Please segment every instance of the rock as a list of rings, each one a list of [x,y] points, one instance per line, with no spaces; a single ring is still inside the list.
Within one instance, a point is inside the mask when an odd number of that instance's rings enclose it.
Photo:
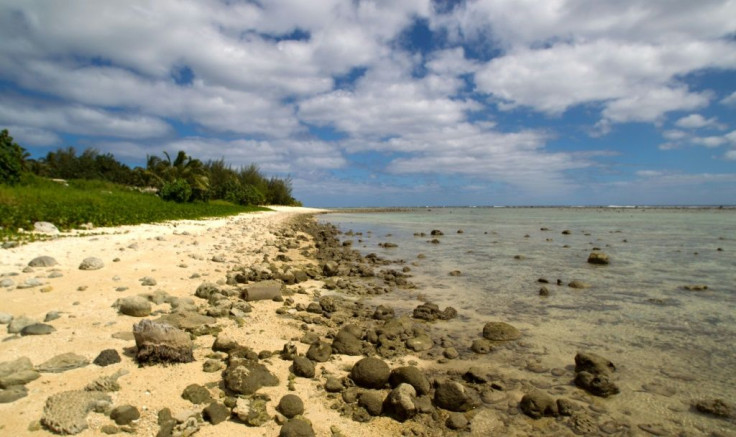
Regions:
[[[110,418],[118,425],[127,425],[134,421],[140,419],[140,413],[138,409],[134,406],[130,405],[122,405],[114,408],[110,414]]]
[[[272,300],[276,297],[281,297],[281,292],[282,284],[280,281],[272,280],[264,281],[247,285],[242,293],[242,298],[247,301],[268,300]]]
[[[319,304],[322,311],[329,313],[335,312],[338,309],[334,298],[331,296],[322,296],[319,300]]]
[[[224,405],[217,402],[211,402],[208,406],[204,408],[202,412],[203,418],[213,425],[216,425],[228,419],[231,414],[231,410]]]
[[[504,322],[487,322],[483,329],[483,337],[489,340],[496,341],[509,341],[518,339],[522,336],[519,330],[511,325]]]
[[[39,372],[50,373],[60,373],[77,368],[85,367],[89,364],[89,360],[85,357],[71,352],[68,353],[60,354],[40,364],[36,368]]]
[[[59,264],[56,259],[50,256],[40,256],[31,260],[28,264],[28,266],[33,267],[49,267],[54,266]]]
[[[132,296],[117,300],[116,304],[121,314],[136,317],[145,317],[151,314],[152,306],[150,302],[145,298],[141,296]]]
[[[32,369],[22,369],[24,370],[19,370],[0,377],[0,389],[9,389],[15,386],[24,385],[40,377],[40,373]]]
[[[290,419],[290,420],[283,424],[279,433],[279,437],[314,437],[315,434],[311,425],[307,420],[298,418]]]
[[[520,403],[520,407],[523,412],[530,417],[537,419],[546,416],[555,417],[559,415],[559,412],[556,400],[547,394],[539,390],[536,390],[532,392],[524,395]]]
[[[693,407],[699,412],[721,418],[727,418],[736,417],[736,410],[734,410],[734,406],[727,403],[721,399],[708,399],[706,400],[700,400],[694,403]]]
[[[394,309],[388,306],[382,305],[378,305],[375,310],[373,314],[372,318],[376,320],[383,320],[383,321],[391,319],[395,317]]]
[[[99,355],[93,360],[93,364],[103,367],[121,362],[121,358],[118,352],[114,349],[108,349],[101,351]]]
[[[309,313],[317,314],[321,314],[322,312],[322,308],[319,303],[315,302],[310,302],[305,310]]]
[[[48,322],[59,319],[61,316],[61,314],[57,311],[51,311],[47,313],[44,318],[44,322]]]
[[[137,348],[136,358],[139,364],[174,363],[184,363],[194,361],[192,349],[193,345],[192,341],[186,332],[169,325],[155,322],[145,319],[132,326]]]
[[[469,423],[467,419],[464,414],[457,412],[452,412],[448,417],[445,423],[448,428],[452,430],[462,430],[468,427]]]
[[[244,423],[249,426],[256,427],[260,426],[270,421],[272,417],[267,413],[266,402],[264,399],[247,398],[238,398],[233,413]]]
[[[25,386],[19,385],[9,387],[8,389],[0,389],[0,404],[9,403],[13,402],[26,396],[28,392]]]
[[[324,276],[328,277],[332,277],[338,275],[339,271],[339,265],[334,261],[327,261],[323,266],[323,267],[322,271]]]
[[[389,366],[383,361],[377,358],[372,357],[368,357],[362,359],[355,363],[350,373],[350,377],[358,386],[366,388],[372,388],[379,389],[384,387],[389,380],[390,372]]]
[[[373,390],[363,391],[358,394],[358,405],[363,408],[371,416],[379,416],[382,411],[384,398],[381,392]]]
[[[0,324],[4,324],[6,325],[10,323],[13,319],[13,317],[12,315],[8,313],[0,312]]]
[[[608,397],[612,395],[617,394],[620,392],[619,388],[612,382],[610,380],[608,374],[595,374],[585,371],[581,371],[576,374],[575,383],[578,387],[582,388],[594,395],[602,397]]]
[[[317,362],[325,362],[329,361],[332,351],[332,347],[330,344],[320,341],[310,344],[310,346],[305,356],[311,360]]]
[[[7,332],[11,334],[20,333],[22,329],[28,326],[38,323],[37,321],[28,317],[22,314],[21,316],[13,318],[9,324],[8,323]]]
[[[153,286],[157,285],[157,282],[153,277],[147,276],[143,277],[138,280],[140,281],[142,286]]]
[[[191,384],[186,387],[182,393],[181,397],[195,404],[202,404],[207,403],[212,401],[212,398],[208,389],[198,384]]]
[[[550,295],[550,291],[549,290],[546,286],[541,286],[538,292],[539,296],[543,296],[545,297]]]
[[[405,343],[406,347],[416,352],[426,351],[432,348],[434,344],[433,340],[425,333],[420,334],[415,337],[407,339]]]
[[[226,370],[224,376],[224,381],[227,388],[236,393],[240,394],[249,395],[253,394],[262,387],[267,386],[275,386],[279,384],[279,379],[268,370],[264,365],[252,360],[231,360],[230,364]]]
[[[578,280],[572,280],[568,285],[568,287],[576,289],[587,289],[591,287],[592,286],[588,283]]]
[[[333,352],[347,355],[356,356],[362,354],[362,343],[358,336],[354,333],[361,330],[353,325],[347,325],[340,329],[332,343],[332,348]]]
[[[96,270],[100,269],[104,267],[104,262],[99,258],[93,257],[89,257],[84,259],[81,263],[79,267],[80,270]]]
[[[102,376],[94,380],[85,386],[85,391],[111,392],[120,390],[120,386],[117,381],[120,377],[129,373],[126,369],[120,369],[111,375],[107,376]]]
[[[459,352],[453,347],[447,347],[443,352],[443,356],[448,359],[455,359],[459,357]]]
[[[34,278],[29,278],[25,280],[20,284],[16,285],[18,289],[27,289],[37,287],[44,285],[38,278],[32,277]]]
[[[474,390],[454,381],[445,381],[438,384],[435,391],[434,402],[438,407],[451,411],[460,412],[468,411],[475,408],[480,405],[480,397]]]
[[[46,401],[41,419],[41,423],[44,427],[53,432],[59,434],[76,434],[81,432],[88,427],[86,420],[88,412],[96,408],[101,402],[109,404],[111,402],[110,397],[100,392],[75,390],[62,392],[50,396]]]
[[[616,369],[615,365],[609,360],[599,355],[588,352],[578,352],[575,357],[575,372],[586,371],[593,374],[609,374],[615,371]]]
[[[493,342],[484,338],[478,339],[473,340],[471,347],[472,351],[478,354],[486,354],[490,353],[493,349]]]
[[[419,396],[429,394],[431,387],[430,383],[428,379],[421,370],[414,366],[405,366],[403,367],[399,367],[392,370],[389,377],[389,382],[392,387],[397,387],[401,384],[404,383],[411,385]]]
[[[208,282],[204,282],[197,288],[195,292],[195,296],[204,299],[208,299],[214,294],[220,294],[220,289],[216,284]]]
[[[598,265],[607,265],[610,263],[608,255],[602,252],[591,252],[587,260],[588,263]]]
[[[491,381],[490,380],[487,373],[483,368],[476,366],[471,366],[468,370],[463,376],[463,380],[476,384],[484,384]]]
[[[51,235],[59,234],[59,230],[53,223],[40,221],[34,223],[34,227],[33,232],[41,233],[46,234],[53,234]]]
[[[686,285],[682,288],[688,291],[704,291],[708,289],[708,286],[704,284],[694,284],[690,285]]]
[[[213,351],[228,352],[239,347],[239,344],[228,334],[223,331],[218,334],[212,347]]]
[[[419,411],[416,404],[416,400],[417,392],[412,385],[405,383],[401,383],[389,393],[383,404],[383,409],[387,415],[401,422],[408,420],[414,417]]]
[[[24,327],[20,332],[21,336],[36,335],[47,335],[52,333],[56,331],[54,327],[50,325],[42,323],[35,323]]]
[[[203,371],[206,373],[213,373],[219,371],[224,367],[222,363],[218,360],[214,359],[207,359],[203,364]]]
[[[290,419],[304,412],[304,405],[300,397],[296,395],[292,394],[287,394],[280,399],[277,409],[286,417]]]
[[[340,392],[344,389],[344,387],[340,379],[330,376],[328,376],[324,385],[325,390],[329,393],[333,393]]]
[[[15,286],[15,282],[11,279],[10,278],[7,278],[0,280],[0,287],[5,288],[10,288],[14,286]],[[9,321],[7,322],[0,322],[1,324],[5,324],[9,323]],[[4,315],[8,313],[0,313],[0,314]]]
[[[309,359],[305,357],[301,356],[296,356],[293,361],[293,367],[292,365],[293,372],[296,376],[308,378],[313,378],[316,372],[314,363]]]

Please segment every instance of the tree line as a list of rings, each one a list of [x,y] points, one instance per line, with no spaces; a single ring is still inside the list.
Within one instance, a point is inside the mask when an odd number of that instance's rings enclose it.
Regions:
[[[78,154],[74,147],[60,148],[39,159],[32,159],[24,148],[15,143],[7,130],[0,132],[0,183],[13,185],[20,182],[23,174],[32,174],[46,178],[102,180],[143,189],[153,188],[162,199],[178,202],[205,202],[218,199],[241,205],[301,205],[293,196],[291,178],[266,177],[254,163],[246,167],[234,168],[222,159],[203,162],[180,150],[173,158],[165,151],[162,156],[147,156],[145,167],[130,167],[120,162],[111,153],[102,153],[91,147]]]

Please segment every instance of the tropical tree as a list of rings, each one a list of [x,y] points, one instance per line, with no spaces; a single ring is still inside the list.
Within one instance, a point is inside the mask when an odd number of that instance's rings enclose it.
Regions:
[[[148,156],[146,169],[154,176],[159,183],[159,187],[162,191],[168,184],[175,184],[180,187],[182,183],[179,181],[183,181],[191,188],[191,196],[188,200],[192,201],[196,200],[207,201],[209,198],[209,188],[210,184],[204,164],[198,159],[193,158],[189,156],[183,151],[179,151],[173,161],[167,152],[163,152],[165,159],[157,156]],[[178,196],[176,200],[181,201],[182,196]]]
[[[30,156],[23,147],[19,146],[10,135],[7,129],[0,131],[0,183],[14,184],[20,181],[21,174],[27,170],[26,161]]]

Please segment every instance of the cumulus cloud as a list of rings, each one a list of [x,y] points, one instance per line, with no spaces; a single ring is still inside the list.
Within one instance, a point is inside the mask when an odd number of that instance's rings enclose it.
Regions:
[[[723,128],[723,125],[718,122],[717,118],[713,117],[708,119],[699,114],[691,114],[681,118],[676,121],[675,125],[682,128],[691,129],[695,129],[708,127],[712,127],[718,129]]]

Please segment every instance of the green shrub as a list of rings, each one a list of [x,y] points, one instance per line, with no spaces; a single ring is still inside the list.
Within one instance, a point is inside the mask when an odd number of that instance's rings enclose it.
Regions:
[[[252,185],[247,185],[242,188],[242,194],[238,203],[245,205],[262,205],[266,203],[266,198],[264,194],[256,187]]]
[[[183,203],[189,201],[192,196],[192,188],[184,179],[176,179],[171,182],[165,183],[161,191],[161,198],[164,200],[174,201],[178,203]]]

